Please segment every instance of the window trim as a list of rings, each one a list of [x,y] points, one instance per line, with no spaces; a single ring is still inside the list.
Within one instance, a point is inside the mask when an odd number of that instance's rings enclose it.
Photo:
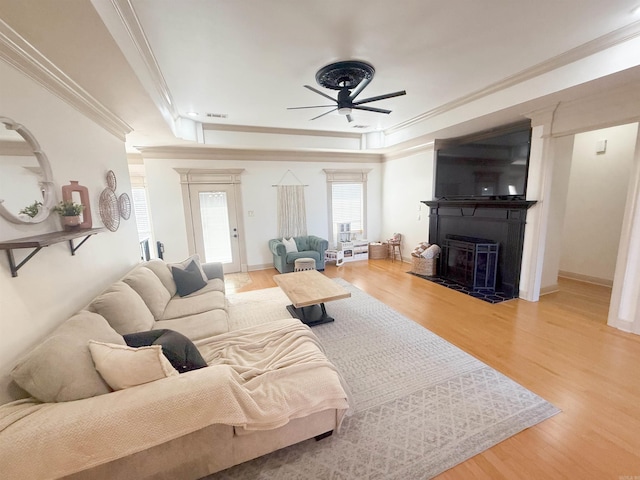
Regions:
[[[330,244],[333,244],[334,238],[337,238],[333,229],[333,211],[332,206],[333,200],[332,193],[332,187],[334,183],[358,183],[362,184],[363,207],[362,230],[362,235],[366,240],[367,234],[367,188],[368,174],[373,169],[324,169],[326,177],[327,187],[328,219],[328,228]],[[337,247],[337,245],[332,246]]]

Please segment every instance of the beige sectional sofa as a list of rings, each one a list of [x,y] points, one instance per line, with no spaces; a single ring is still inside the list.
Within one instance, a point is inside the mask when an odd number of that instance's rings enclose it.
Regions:
[[[0,462],[3,479],[69,478],[74,479],[110,479],[121,478],[196,479],[289,445],[336,430],[349,408],[348,389],[309,328],[283,312],[283,320],[231,331],[221,265],[202,264],[203,287],[181,297],[169,265],[158,259],[139,265],[68,320],[18,362],[12,373],[14,381],[31,395],[0,406]],[[191,339],[207,366],[182,373],[175,370],[157,345],[132,348],[124,342],[129,334],[167,328]],[[114,376],[124,383],[114,388]]]

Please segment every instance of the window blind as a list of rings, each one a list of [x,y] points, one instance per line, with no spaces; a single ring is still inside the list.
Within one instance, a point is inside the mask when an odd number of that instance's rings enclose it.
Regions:
[[[353,233],[363,234],[363,183],[332,183],[332,218],[334,242],[337,242],[337,223],[350,223],[350,232]]]

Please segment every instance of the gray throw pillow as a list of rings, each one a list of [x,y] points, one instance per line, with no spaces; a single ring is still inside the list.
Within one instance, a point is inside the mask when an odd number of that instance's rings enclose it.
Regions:
[[[186,268],[182,269],[174,266],[172,270],[173,277],[176,284],[178,295],[182,297],[190,294],[203,288],[207,283],[202,277],[201,273],[195,261],[192,261]]]

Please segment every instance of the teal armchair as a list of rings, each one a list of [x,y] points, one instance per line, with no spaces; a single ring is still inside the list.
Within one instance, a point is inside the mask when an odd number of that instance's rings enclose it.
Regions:
[[[273,239],[269,240],[269,248],[273,255],[273,259],[274,267],[281,273],[293,272],[295,260],[299,258],[313,258],[316,263],[316,270],[324,271],[324,262],[325,252],[328,247],[328,241],[317,236],[309,235],[307,236],[293,237],[296,243],[298,252],[286,253],[286,249],[281,239]]]

